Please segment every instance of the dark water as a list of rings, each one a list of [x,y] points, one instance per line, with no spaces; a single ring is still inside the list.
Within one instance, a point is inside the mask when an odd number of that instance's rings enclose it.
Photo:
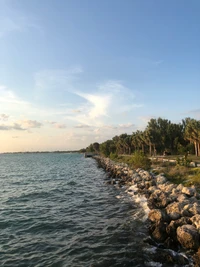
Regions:
[[[132,202],[124,190],[105,184],[105,172],[97,167],[96,162],[92,159],[85,159],[81,154],[64,154],[53,153],[49,154],[0,154],[0,266],[32,266],[36,267],[43,266],[57,267],[62,266],[78,267],[87,266],[103,267],[112,266],[146,266],[149,257],[144,253],[146,244],[142,241],[147,234],[146,225],[140,219],[144,211]]]

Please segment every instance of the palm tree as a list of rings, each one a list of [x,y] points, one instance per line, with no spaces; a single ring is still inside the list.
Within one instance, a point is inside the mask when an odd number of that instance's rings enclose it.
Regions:
[[[186,139],[190,141],[190,143],[193,143],[195,148],[195,154],[196,156],[200,156],[200,123],[199,119],[198,121],[194,119],[188,118],[186,118],[183,122],[183,123],[185,130],[185,135],[184,133],[185,139]]]

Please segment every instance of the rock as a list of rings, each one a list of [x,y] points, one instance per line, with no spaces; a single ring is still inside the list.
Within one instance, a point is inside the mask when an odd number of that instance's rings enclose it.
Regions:
[[[166,183],[167,179],[163,176],[162,175],[158,175],[156,178],[157,185],[158,184],[162,184]]]
[[[149,198],[149,202],[152,202],[152,205],[156,208],[165,208],[168,204],[172,202],[171,198],[167,196],[169,195],[168,194],[164,192],[159,190],[155,190],[151,195]]]
[[[198,230],[200,230],[200,214],[198,214],[194,215],[194,216],[190,218],[190,220],[192,223],[197,229]]]
[[[188,204],[183,207],[182,214],[183,216],[187,216],[191,217],[197,214],[200,214],[200,205],[197,203],[193,203],[195,204],[189,203],[191,204]]]
[[[198,249],[199,245],[199,234],[196,228],[192,225],[182,225],[184,226],[179,226],[177,229],[177,238],[179,242],[184,248],[189,249],[194,249],[194,250]]]
[[[166,229],[167,234],[172,238],[176,240],[177,240],[176,237],[176,232],[178,227],[184,225],[189,224],[190,222],[190,218],[188,217],[181,217],[180,219],[176,220],[172,220],[169,224]]]
[[[189,201],[188,197],[184,194],[182,194],[182,193],[178,195],[177,200],[178,202],[182,202]]]
[[[197,254],[194,254],[193,258],[195,265],[195,267],[199,267],[200,265],[200,247],[197,252],[195,253]]]
[[[196,191],[194,187],[183,187],[182,192],[182,193],[187,195],[191,197],[191,196],[195,196],[193,195],[197,192]]]
[[[163,211],[159,209],[154,209],[150,210],[150,211],[148,215],[148,219],[152,222],[166,221],[167,219],[166,213]]]
[[[190,162],[189,166],[190,164],[190,167],[196,167],[196,163],[194,162]]]
[[[176,188],[177,190],[181,192],[184,186],[181,184],[179,184]]]
[[[134,177],[134,182],[138,183],[138,182],[142,181],[142,179],[139,175],[136,177]]]
[[[171,250],[169,250],[157,248],[155,252],[157,252],[152,255],[154,261],[157,262],[165,264],[162,266],[184,266],[189,263],[189,260],[183,255],[175,252]]]
[[[164,184],[159,184],[158,187],[159,189],[165,192],[170,193],[171,193],[174,188],[176,188],[176,185],[171,183],[166,183]]]
[[[167,214],[171,220],[176,220],[180,218],[181,216],[179,205],[179,203],[177,202],[173,203],[172,203],[167,206],[166,209],[165,208]]]
[[[174,235],[173,237],[167,237],[165,241],[164,240],[164,244],[165,248],[170,249],[177,250],[177,244],[178,242],[174,239]]]
[[[151,233],[154,240],[158,242],[164,242],[162,241],[166,240],[167,236],[166,230],[167,224],[166,222],[159,221],[159,222],[155,224],[155,228],[153,232]]]

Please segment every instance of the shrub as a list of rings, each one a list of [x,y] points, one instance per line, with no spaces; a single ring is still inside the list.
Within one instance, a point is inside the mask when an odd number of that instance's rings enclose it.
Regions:
[[[112,153],[112,151],[109,156],[111,160],[114,160],[118,158],[118,155],[116,153]]]
[[[150,169],[151,165],[151,161],[143,152],[137,151],[133,154],[133,156],[131,160],[132,164],[134,168],[141,168],[146,170]]]
[[[191,160],[187,158],[187,155],[185,155],[185,156],[181,158],[179,157],[177,157],[176,162],[176,164],[180,166],[184,166],[188,167],[190,164]]]

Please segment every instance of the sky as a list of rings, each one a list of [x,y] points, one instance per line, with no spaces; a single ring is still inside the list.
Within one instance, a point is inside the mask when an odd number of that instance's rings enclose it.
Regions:
[[[102,142],[122,133],[130,134],[137,130],[144,130],[150,118],[160,117],[179,123],[185,117],[200,119],[200,0],[170,0],[166,1],[156,0],[6,0],[0,0],[0,152],[35,151],[74,150],[86,147],[91,143]]]

